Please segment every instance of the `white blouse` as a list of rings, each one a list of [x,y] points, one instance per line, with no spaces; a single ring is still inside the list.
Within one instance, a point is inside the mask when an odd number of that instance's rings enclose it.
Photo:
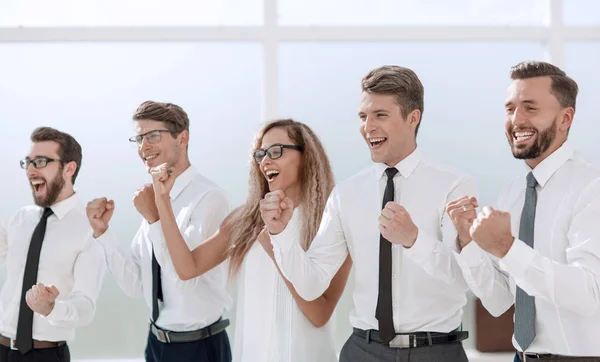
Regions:
[[[303,313],[295,301],[273,262],[257,241],[245,257],[239,279],[237,302],[237,313],[233,354],[233,362],[337,362],[334,339],[334,315],[325,326],[317,329]],[[300,212],[295,212],[290,223],[299,223]]]

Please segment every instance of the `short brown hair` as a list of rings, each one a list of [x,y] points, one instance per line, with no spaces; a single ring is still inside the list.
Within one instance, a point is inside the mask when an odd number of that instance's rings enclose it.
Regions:
[[[34,130],[31,135],[31,141],[35,143],[39,142],[52,141],[59,144],[58,154],[61,161],[61,168],[65,164],[71,162],[76,162],[76,168],[74,173],[73,173],[71,182],[74,184],[81,167],[82,157],[82,149],[79,143],[70,135],[50,127],[39,127]]]
[[[401,109],[402,115],[405,119],[411,111],[417,109],[421,112],[421,119],[424,109],[424,87],[415,72],[408,68],[392,65],[386,65],[372,70],[361,80],[362,91],[369,93],[380,94],[390,94],[396,96],[396,100]],[[420,121],[415,131],[415,137],[418,132]]]
[[[562,107],[572,107],[575,111],[576,105],[576,100],[578,92],[578,85],[573,79],[567,76],[565,72],[555,65],[546,62],[536,61],[525,61],[513,66],[510,70],[510,76],[512,80],[523,79],[528,79],[538,77],[550,77],[552,82],[551,85],[551,92],[556,98]]]
[[[133,117],[133,120],[142,120],[147,119],[162,122],[168,130],[175,132],[171,135],[175,137],[184,130],[189,132],[189,119],[187,113],[180,107],[174,104],[161,102],[149,101],[144,101],[137,109]]]

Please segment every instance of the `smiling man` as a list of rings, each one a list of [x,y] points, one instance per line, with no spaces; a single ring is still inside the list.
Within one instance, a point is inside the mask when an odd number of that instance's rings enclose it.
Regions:
[[[0,263],[8,263],[7,275],[0,298],[0,362],[21,362],[70,361],[68,342],[74,339],[76,328],[92,322],[96,307],[96,301],[106,268],[102,247],[88,238],[90,231],[83,205],[74,190],[74,184],[81,166],[82,154],[80,144],[70,135],[48,127],[40,127],[31,134],[32,147],[29,154],[20,164],[25,171],[32,190],[35,205],[22,208],[11,218],[6,227],[0,227]]]
[[[306,252],[300,246],[298,230],[288,223],[292,213],[284,195],[280,191],[267,194],[261,206],[262,217],[270,233],[277,263],[302,297],[310,301],[322,295],[350,252],[355,268],[354,309],[349,317],[355,331],[341,351],[340,362],[389,361],[432,361],[465,362],[467,358],[461,342],[468,336],[461,328],[462,309],[467,301],[467,286],[452,251],[459,249],[460,236],[444,211],[447,202],[465,194],[475,195],[475,185],[470,177],[426,158],[417,148],[416,138],[424,107],[424,88],[416,74],[410,69],[398,66],[383,66],[368,73],[362,80],[362,93],[358,112],[359,126],[374,165],[337,185],[331,194],[317,235]]]
[[[576,153],[567,140],[574,118],[578,85],[564,71],[549,63],[533,61],[519,63],[511,69],[511,82],[505,103],[505,118],[506,134],[513,156],[524,160],[527,172],[508,185],[498,200],[497,209],[485,207],[472,224],[470,233],[474,241],[466,245],[460,255],[459,260],[470,277],[466,278],[473,290],[492,315],[501,315],[515,303],[513,344],[517,350],[515,361],[542,358],[554,361],[598,361],[600,357],[600,230],[600,166],[586,160]],[[456,214],[456,224],[469,224]]]
[[[227,276],[225,264],[220,265],[198,277],[184,281],[179,278],[170,257],[156,203],[155,191],[151,183],[135,191],[133,203],[142,217],[142,222],[129,250],[122,247],[108,227],[115,207],[114,201],[103,198],[96,199],[88,203],[87,214],[94,232],[93,236],[104,246],[109,270],[125,293],[132,297],[143,296],[151,312],[150,325],[145,355],[146,361],[152,362],[171,361],[230,362],[231,358],[229,339],[225,330],[230,321],[222,319],[222,314],[231,307],[232,301],[226,289]],[[135,135],[129,139],[137,148],[138,153],[147,173],[159,167],[169,170],[169,182],[173,183],[169,193],[171,209],[169,225],[177,225],[176,236],[183,239],[191,250],[216,232],[229,210],[224,192],[211,181],[200,174],[191,164],[188,157],[189,129],[189,119],[183,109],[174,104],[148,101],[141,104],[133,116]]]

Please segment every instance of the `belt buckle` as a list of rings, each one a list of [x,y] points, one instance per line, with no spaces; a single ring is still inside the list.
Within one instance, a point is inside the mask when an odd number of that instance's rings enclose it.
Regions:
[[[411,336],[413,336],[408,334],[404,334],[402,335],[397,335],[389,342],[389,346],[393,348],[407,348],[416,347],[416,338],[413,338],[411,344]]]
[[[10,349],[13,350],[18,350],[18,348],[16,346],[16,340],[12,338],[9,339]]]
[[[157,338],[160,342],[165,343],[170,343],[169,331],[164,331],[160,329],[157,328]]]

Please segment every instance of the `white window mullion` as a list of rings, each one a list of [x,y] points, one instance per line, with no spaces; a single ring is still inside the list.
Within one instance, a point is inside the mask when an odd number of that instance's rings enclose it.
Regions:
[[[566,48],[564,32],[563,5],[563,0],[549,0],[548,4],[549,8],[547,19],[548,33],[546,41],[546,60],[559,67],[564,68],[565,66],[565,50]]]
[[[272,120],[280,117],[279,112],[279,106],[278,67],[278,54],[279,28],[277,20],[277,0],[264,0],[264,23],[263,40],[264,78],[263,91],[264,95],[263,102],[263,121]]]

